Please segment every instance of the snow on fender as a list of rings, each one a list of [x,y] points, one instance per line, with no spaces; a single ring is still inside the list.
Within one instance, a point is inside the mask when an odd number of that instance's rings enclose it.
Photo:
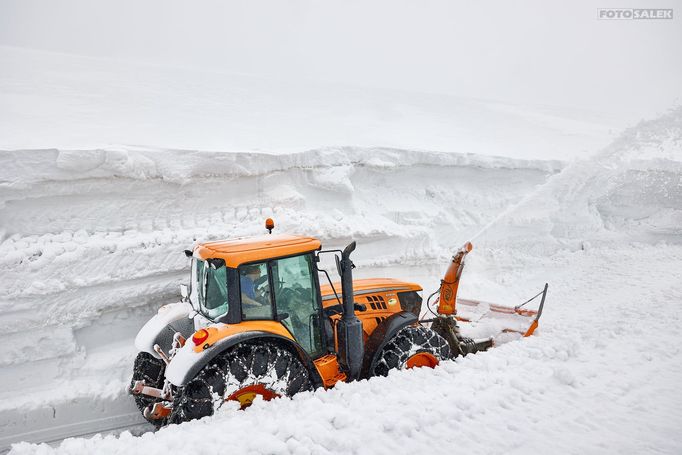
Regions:
[[[135,339],[135,346],[139,351],[146,352],[157,358],[161,357],[153,350],[154,344],[158,344],[167,352],[172,343],[174,332],[180,332],[185,336],[190,336],[194,329],[194,324],[190,316],[194,311],[189,302],[179,302],[162,306],[158,311],[140,330]]]
[[[165,377],[169,382],[178,387],[185,385],[189,377],[196,373],[198,365],[203,366],[208,360],[213,352],[208,352],[204,351],[198,352],[195,351],[195,345],[191,338],[188,338],[184,346],[178,350],[166,368]]]
[[[178,387],[183,386],[197,374],[207,363],[218,355],[224,352],[228,348],[242,341],[262,335],[266,334],[262,332],[250,332],[248,333],[238,333],[224,337],[205,345],[201,342],[198,347],[192,338],[188,338],[184,346],[177,351],[166,368],[165,373],[165,377],[169,382]],[[220,323],[203,328],[211,333],[215,333],[216,329],[223,329],[227,331],[235,327]]]

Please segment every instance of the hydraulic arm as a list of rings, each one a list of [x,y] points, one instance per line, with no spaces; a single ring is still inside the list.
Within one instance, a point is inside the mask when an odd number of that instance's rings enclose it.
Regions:
[[[444,277],[441,282],[438,313],[442,315],[452,315],[456,314],[456,302],[459,283],[464,264],[465,256],[471,251],[473,247],[471,243],[467,241],[456,253],[453,257]]]

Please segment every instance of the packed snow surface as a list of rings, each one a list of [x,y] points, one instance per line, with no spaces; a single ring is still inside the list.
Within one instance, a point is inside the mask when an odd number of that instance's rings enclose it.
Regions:
[[[0,328],[11,345],[0,351],[0,423],[5,444],[34,439],[33,429],[124,415],[133,423],[139,422],[132,399],[124,393],[135,354],[132,342],[136,332],[162,303],[178,300],[178,284],[187,281],[187,261],[181,251],[197,241],[261,233],[264,218],[273,216],[280,231],[319,236],[325,246],[336,247],[357,239],[356,276],[390,276],[418,281],[428,290],[435,289],[453,251],[468,239],[474,242],[459,295],[513,306],[551,283],[538,335],[431,369],[413,370],[253,406],[244,412],[225,410],[213,417],[135,436],[129,433],[64,440],[58,446],[15,444],[11,453],[156,453],[229,450],[254,453],[450,453],[456,450],[478,453],[562,452],[679,453],[682,449],[682,393],[682,355],[677,334],[682,318],[682,108],[641,123],[589,158],[565,161],[489,157],[477,154],[418,151],[402,148],[330,147],[281,154],[225,153],[128,147],[22,150],[0,152]]]

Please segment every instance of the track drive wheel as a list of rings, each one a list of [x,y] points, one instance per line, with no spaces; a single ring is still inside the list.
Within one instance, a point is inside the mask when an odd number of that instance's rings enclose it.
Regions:
[[[147,352],[140,352],[137,356],[134,365],[133,374],[131,382],[131,388],[136,381],[143,380],[147,386],[155,388],[162,388],[164,384],[165,363],[161,359],[157,359]],[[139,395],[133,395],[138,409],[144,414],[144,409],[157,402],[161,401],[160,399],[141,394]],[[145,417],[146,420],[157,427],[161,427],[166,423],[164,419],[149,419]]]
[[[213,360],[198,373],[195,378],[177,391],[169,421],[173,423],[179,423],[211,415],[227,401],[237,401],[242,409],[248,408],[259,395],[265,401],[282,396],[290,397],[300,392],[312,389],[307,369],[296,356],[286,349],[272,343],[258,342],[241,344]]]
[[[372,376],[386,376],[391,369],[404,369],[420,367],[435,367],[442,360],[450,359],[450,350],[447,342],[439,335],[429,328],[420,326],[407,326],[400,330],[396,334],[382,349],[372,372]]]

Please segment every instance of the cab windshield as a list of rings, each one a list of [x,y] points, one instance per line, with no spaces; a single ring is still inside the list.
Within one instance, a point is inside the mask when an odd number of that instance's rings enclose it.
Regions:
[[[228,309],[227,296],[227,268],[224,266],[217,268],[210,267],[206,261],[194,258],[192,272],[192,287],[191,296],[192,300],[198,304],[199,310],[203,315],[210,319],[214,319],[226,313]]]

